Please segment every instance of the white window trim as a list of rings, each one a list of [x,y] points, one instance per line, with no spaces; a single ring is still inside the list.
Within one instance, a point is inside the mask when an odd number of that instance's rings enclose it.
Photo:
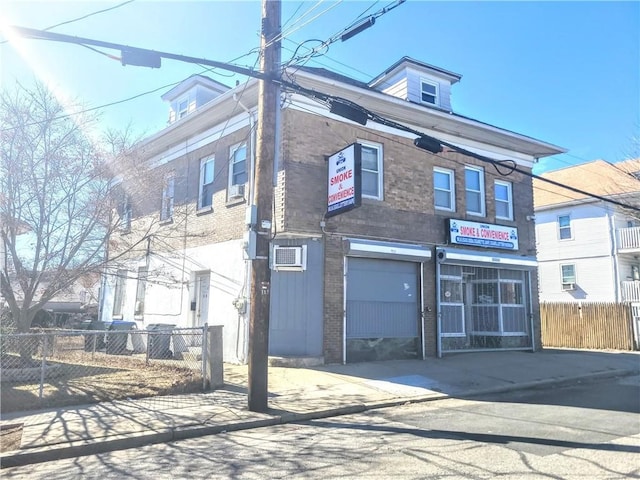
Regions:
[[[434,191],[434,208],[439,210],[455,212],[456,211],[455,196],[455,172],[452,170],[440,167],[434,167],[433,171],[434,173],[434,181],[433,185]],[[449,208],[437,205],[436,202],[435,191],[445,191],[440,189],[436,189],[435,182],[435,173],[445,174],[449,176],[449,190],[447,191],[449,195],[451,207]]]
[[[484,217],[486,216],[486,202],[485,193],[484,170],[479,167],[469,166],[465,166],[465,201],[466,213],[473,216]],[[466,192],[471,190],[467,189],[466,178],[466,171],[474,171],[479,173],[480,201],[480,212],[473,212],[469,210],[469,206],[466,203]],[[473,192],[477,193],[474,189]]]
[[[433,105],[440,106],[439,84],[437,82],[422,78],[420,80],[420,102],[427,105]],[[435,97],[433,103],[424,101],[422,98],[423,90],[423,84],[427,84],[435,87]],[[427,94],[431,95],[428,91]]]
[[[180,98],[176,101],[175,112],[175,119],[178,120],[187,116],[190,112],[191,99],[189,95]],[[186,108],[183,110],[180,109],[180,105],[186,101]]]
[[[172,220],[175,203],[175,171],[170,171],[172,172],[167,173],[164,179],[162,193],[161,203],[160,220],[163,221],[167,221]],[[170,206],[166,205],[165,201],[169,202],[170,198]],[[172,194],[169,196],[169,192]]]
[[[495,196],[495,185],[499,185],[503,186],[507,188],[507,195],[508,197],[506,202],[508,203],[508,216],[499,216],[496,209],[496,219],[512,220],[514,219],[513,210],[513,200],[512,183],[505,181],[496,179],[494,182],[494,201],[496,202],[496,206],[498,202],[504,203],[504,200],[498,200]]]
[[[384,160],[383,145],[378,143],[367,141],[357,140],[357,142],[366,147],[373,148],[378,151],[378,190],[379,194],[378,196],[368,195],[362,192],[362,198],[368,198],[382,201],[384,198],[384,193],[383,189],[384,183]]]
[[[233,180],[233,166],[235,162],[235,153],[242,147],[246,147],[245,166],[245,170],[248,178],[248,168],[247,170],[248,162],[248,145],[244,142],[232,146],[229,150],[229,156],[228,189],[234,185]]]
[[[203,206],[202,197],[205,184],[204,183],[204,176],[205,164],[209,162],[213,163],[213,174],[212,185],[215,181],[215,157],[213,156],[201,158],[200,163],[199,186],[198,193],[197,206],[198,210],[203,209],[208,209],[212,208],[213,204],[213,200],[211,201],[211,205]]]
[[[574,236],[573,235],[573,230],[571,216],[570,214],[565,214],[561,215],[557,215],[557,237],[559,241],[566,241],[573,240]],[[560,232],[562,228],[568,228],[570,233],[570,237],[566,238],[561,238]],[[561,227],[560,222],[560,218],[562,217],[568,217],[569,219],[569,223],[568,227]]]
[[[577,271],[576,264],[574,263],[562,263],[559,265],[560,273],[560,282],[561,286],[566,283],[572,283],[577,284]],[[572,282],[565,282],[564,280],[563,270],[563,266],[573,266],[574,281]]]

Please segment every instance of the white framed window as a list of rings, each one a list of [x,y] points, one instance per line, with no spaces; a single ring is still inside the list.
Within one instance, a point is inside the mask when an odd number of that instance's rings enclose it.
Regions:
[[[131,197],[127,194],[123,194],[120,202],[119,209],[120,222],[119,227],[121,231],[125,232],[129,232],[131,229],[132,212]]]
[[[116,279],[114,288],[113,301],[113,305],[112,316],[122,316],[124,301],[125,285],[127,278],[129,272],[125,269],[118,269],[116,273]]]
[[[199,191],[198,200],[198,209],[209,208],[212,206],[213,189],[214,179],[214,157],[201,159],[200,166]]]
[[[134,315],[144,315],[144,302],[145,298],[146,286],[148,274],[148,268],[145,266],[140,266],[137,273],[138,277],[137,278],[136,293],[134,311]]]
[[[248,182],[247,161],[247,144],[239,144],[230,148],[229,172],[228,189],[228,197],[231,198],[244,196],[244,185]]]
[[[449,211],[455,211],[455,173],[451,170],[438,167],[434,167],[433,173],[434,181],[434,207],[437,209]]]
[[[558,235],[560,240],[569,240],[573,238],[572,236],[571,221],[570,215],[559,215],[558,218]]]
[[[421,79],[421,102],[436,105],[438,104],[438,93],[439,87],[437,83]]]
[[[189,97],[178,100],[177,104],[176,113],[177,119],[181,119],[189,113]]]
[[[575,264],[560,264],[561,274],[561,278],[562,290],[574,290],[576,282],[576,269]]]
[[[359,142],[362,146],[362,197],[371,198],[379,200],[383,200],[383,149],[382,145],[368,142]]]
[[[482,168],[477,167],[465,166],[465,190],[466,210],[469,215],[485,216],[485,200],[484,177],[484,172]]]
[[[513,220],[513,207],[512,186],[511,182],[499,180],[494,180],[494,193],[496,216],[497,219]]]
[[[164,180],[161,203],[160,220],[163,221],[170,220],[173,215],[174,204],[175,188],[175,172],[171,171],[165,176]]]

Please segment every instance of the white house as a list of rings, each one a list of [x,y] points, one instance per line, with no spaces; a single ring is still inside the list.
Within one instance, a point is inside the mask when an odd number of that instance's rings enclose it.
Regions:
[[[533,183],[540,301],[605,301],[609,302],[640,301],[640,213],[536,179]],[[595,161],[546,173],[541,176],[563,184],[626,204],[640,205],[640,158],[612,164],[602,160]]]

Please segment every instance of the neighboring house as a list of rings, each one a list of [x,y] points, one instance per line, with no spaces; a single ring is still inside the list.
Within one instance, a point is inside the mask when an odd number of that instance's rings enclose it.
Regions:
[[[607,302],[640,301],[640,212],[636,212],[538,180],[534,180],[535,215],[540,296],[540,301],[590,301]],[[591,162],[545,173],[542,177],[624,203],[640,206],[640,160],[631,160],[614,164],[601,160]]]
[[[328,106],[297,93],[285,92],[281,105],[274,210],[271,232],[270,356],[303,357],[327,363],[380,359],[423,358],[454,351],[504,348],[532,349],[540,346],[532,191],[531,177],[504,168],[496,169],[489,163],[448,149],[436,155],[414,147],[415,135],[370,121],[364,126],[330,112]],[[141,328],[157,322],[188,327],[216,323],[224,326],[224,360],[245,363],[247,354],[252,235],[261,223],[252,214],[258,81],[253,80],[231,89],[193,76],[163,96],[171,104],[170,125],[141,143],[137,150],[165,180],[153,185],[146,202],[134,202],[143,193],[121,186],[131,198],[121,210],[131,229],[121,234],[126,237],[151,218],[161,220],[138,256],[112,267],[105,278],[103,319],[119,318],[136,321]],[[454,113],[451,108],[451,88],[460,75],[405,57],[367,84],[323,69],[301,67],[287,71],[287,79],[305,88],[351,100],[383,116],[486,157],[512,161],[528,172],[537,159],[562,152],[561,148]],[[340,215],[327,216],[328,204],[339,204],[345,195],[339,185],[347,170],[361,176],[362,205]],[[352,168],[351,159],[360,151],[361,169]],[[328,187],[329,170],[339,182]],[[336,154],[344,149],[349,163]],[[209,88],[209,97],[197,95]]]

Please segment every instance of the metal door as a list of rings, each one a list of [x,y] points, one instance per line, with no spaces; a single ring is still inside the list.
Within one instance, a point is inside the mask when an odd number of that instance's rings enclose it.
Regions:
[[[382,259],[360,258],[349,258],[347,265],[347,279],[346,298],[347,302],[346,323],[347,361],[376,360],[399,358],[417,358],[421,355],[419,322],[420,318],[419,263]]]
[[[209,294],[210,290],[210,274],[208,273],[200,273],[196,275],[196,311],[195,326],[204,326],[208,321]]]

